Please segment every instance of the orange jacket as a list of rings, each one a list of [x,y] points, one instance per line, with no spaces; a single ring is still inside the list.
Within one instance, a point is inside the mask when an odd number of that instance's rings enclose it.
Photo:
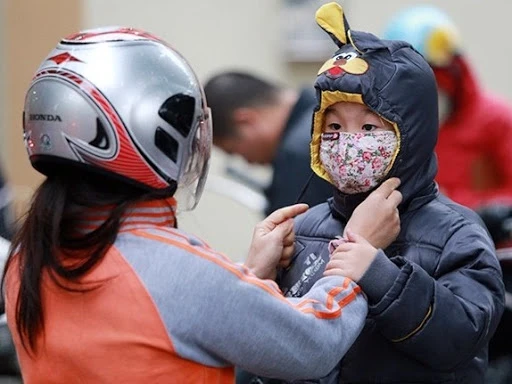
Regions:
[[[100,263],[78,282],[72,284],[73,291],[63,290],[45,273],[42,280],[42,302],[44,314],[44,332],[39,336],[37,353],[32,357],[21,345],[19,335],[13,332],[25,384],[40,383],[233,383],[233,366],[237,365],[256,373],[291,380],[322,376],[330,371],[356,338],[362,328],[367,311],[367,304],[355,283],[341,277],[327,277],[320,280],[307,296],[299,299],[285,299],[275,283],[258,279],[246,268],[215,252],[197,238],[170,227],[174,222],[172,210],[162,202],[150,202],[139,205],[130,211],[114,244]],[[7,276],[6,306],[10,330],[15,330],[14,312],[19,283],[14,267]],[[83,224],[85,229],[101,221],[105,217],[97,212]]]

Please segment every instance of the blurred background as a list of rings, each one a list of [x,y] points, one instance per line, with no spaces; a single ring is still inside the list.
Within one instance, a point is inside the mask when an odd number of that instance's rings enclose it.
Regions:
[[[147,30],[165,39],[186,57],[202,80],[219,71],[229,69],[249,70],[287,85],[296,86],[311,84],[321,63],[333,52],[334,46],[314,24],[314,12],[324,0],[197,0],[193,1],[171,0],[0,0],[0,48],[1,52],[0,77],[0,161],[13,191],[17,215],[21,212],[41,178],[29,165],[22,142],[21,118],[24,93],[38,65],[60,38],[81,29],[109,25],[130,26]],[[392,15],[405,6],[426,3],[439,6],[451,16],[460,29],[464,49],[483,84],[490,90],[512,101],[512,54],[505,30],[512,12],[512,2],[505,0],[430,1],[390,0],[384,2],[367,0],[340,1],[348,14],[351,27],[380,34]],[[182,214],[178,220],[181,227],[203,237],[211,245],[235,260],[244,260],[254,226],[262,217],[261,210],[265,203],[261,194],[240,181],[242,177],[265,185],[270,179],[271,169],[261,166],[250,166],[240,159],[229,156],[215,149],[204,197],[195,211]]]

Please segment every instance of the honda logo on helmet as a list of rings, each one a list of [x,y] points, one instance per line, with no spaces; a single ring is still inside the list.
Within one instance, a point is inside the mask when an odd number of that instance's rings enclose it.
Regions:
[[[45,114],[30,114],[29,116],[29,120],[34,121],[49,121],[62,122],[62,120],[60,116],[59,115]]]

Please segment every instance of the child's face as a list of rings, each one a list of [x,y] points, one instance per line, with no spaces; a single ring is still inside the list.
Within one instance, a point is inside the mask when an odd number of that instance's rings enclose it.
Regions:
[[[393,126],[373,112],[366,106],[358,103],[344,102],[339,102],[327,108],[325,112],[325,119],[323,129],[323,133],[334,132],[357,133],[363,133],[381,131],[394,131]]]
[[[325,112],[325,120],[319,150],[319,155],[323,168],[328,175],[331,182],[342,192],[348,194],[367,192],[376,186],[384,179],[393,163],[398,145],[397,135],[392,124],[381,118],[364,105],[356,103],[344,102],[339,102],[327,108]]]

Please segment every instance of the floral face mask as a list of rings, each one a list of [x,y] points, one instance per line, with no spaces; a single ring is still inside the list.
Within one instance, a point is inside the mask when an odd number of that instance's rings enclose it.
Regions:
[[[343,193],[352,194],[366,192],[379,184],[383,179],[392,160],[397,147],[397,138],[394,132],[390,131],[376,131],[378,132],[358,133],[335,132],[323,133],[321,138],[320,153],[321,162],[336,187]]]

